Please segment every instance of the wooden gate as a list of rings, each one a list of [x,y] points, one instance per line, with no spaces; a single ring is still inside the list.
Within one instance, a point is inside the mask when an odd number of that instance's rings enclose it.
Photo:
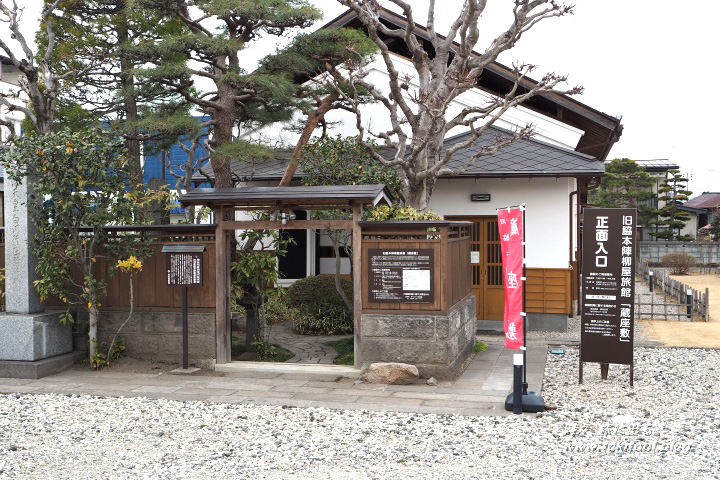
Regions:
[[[473,222],[471,230],[471,253],[470,259],[472,270],[472,291],[476,298],[477,312],[477,318],[481,320],[502,320],[504,311],[504,296],[502,275],[501,250],[497,216],[445,216],[448,220]]]

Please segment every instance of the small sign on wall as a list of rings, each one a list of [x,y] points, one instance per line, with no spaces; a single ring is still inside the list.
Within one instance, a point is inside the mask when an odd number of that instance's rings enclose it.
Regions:
[[[479,193],[477,194],[471,194],[470,199],[474,202],[483,202],[490,201],[491,199],[491,194],[485,193]]]
[[[474,264],[479,264],[480,262],[480,252],[478,251],[472,251],[470,252],[471,256],[471,263]]]

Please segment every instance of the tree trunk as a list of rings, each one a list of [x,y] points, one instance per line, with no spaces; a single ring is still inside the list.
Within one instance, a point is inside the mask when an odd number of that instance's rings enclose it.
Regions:
[[[89,357],[92,363],[92,358],[96,352],[96,346],[94,340],[97,341],[98,333],[98,328],[97,324],[98,318],[98,312],[97,307],[93,306],[88,309],[89,317],[89,324],[88,343]]]
[[[212,150],[217,150],[233,141],[232,131],[233,129],[232,115],[230,110],[219,110],[214,113],[215,124],[213,130],[213,137],[209,143]],[[215,179],[215,188],[232,188],[233,184],[229,158],[220,153],[213,152],[211,155],[211,163]]]
[[[341,261],[339,245],[338,241],[335,239],[333,239],[333,247],[335,255],[335,283],[336,289],[338,293],[349,310],[352,312],[354,308],[353,303],[349,299],[344,291],[342,287],[341,278]]]
[[[428,200],[429,196],[427,186],[425,180],[415,181],[408,179],[409,181],[408,185],[404,192],[405,202],[407,206],[411,206],[419,211],[425,211],[428,206]]]
[[[278,186],[289,186],[297,169],[302,152],[302,147],[308,144],[313,132],[326,113],[332,109],[332,105],[338,98],[338,94],[331,94],[322,99],[317,107],[317,109],[309,114],[300,137],[296,145],[283,177]]]
[[[121,89],[126,117],[126,122],[131,126],[128,132],[125,136],[125,144],[130,155],[131,161],[130,167],[131,171],[131,180],[133,188],[137,189],[141,189],[144,183],[143,173],[141,165],[141,146],[138,137],[138,110],[137,99],[135,95],[134,77],[132,73],[134,65],[125,54],[122,54],[120,60],[120,77]],[[122,20],[118,28],[118,43],[122,45],[128,41],[129,37],[127,26]]]

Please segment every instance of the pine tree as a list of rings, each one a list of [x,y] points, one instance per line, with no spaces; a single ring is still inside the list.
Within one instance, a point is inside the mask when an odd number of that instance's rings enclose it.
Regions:
[[[126,0],[74,0],[63,3],[64,10],[53,17],[57,46],[52,55],[59,72],[83,70],[85,74],[68,83],[58,99],[57,123],[75,129],[91,123],[102,123],[125,140],[125,145],[130,154],[133,183],[138,186],[144,182],[141,164],[141,141],[160,136],[166,130],[176,128],[180,120],[164,118],[162,122],[153,121],[152,117],[162,103],[170,101],[177,103],[179,97],[173,98],[169,92],[156,82],[137,77],[136,72],[146,59],[137,54],[136,47],[139,43],[157,41],[164,36],[181,32],[183,25],[157,10],[132,8]],[[37,38],[39,44],[46,44],[48,39],[44,31],[39,31]],[[186,133],[182,128],[170,134]],[[166,115],[172,109],[164,109]]]
[[[320,30],[310,34],[301,34],[296,37],[290,46],[262,60],[260,71],[278,74],[285,73],[295,84],[301,84],[296,91],[296,106],[306,118],[299,126],[300,136],[296,144],[284,175],[279,186],[288,186],[291,182],[301,156],[303,147],[307,145],[315,129],[322,123],[323,129],[323,138],[326,131],[325,115],[332,110],[341,109],[351,111],[353,106],[346,100],[354,88],[368,102],[373,99],[364,89],[356,84],[356,80],[364,76],[363,68],[369,56],[377,50],[376,46],[365,34],[357,30],[341,28],[340,29]]]
[[[688,213],[678,209],[689,197],[692,192],[687,189],[687,185],[688,179],[682,176],[679,170],[675,169],[668,170],[668,176],[658,190],[658,200],[665,202],[665,206],[654,212],[658,215],[659,219],[651,223],[660,227],[665,227],[665,230],[650,233],[651,236],[668,240],[691,241],[694,237],[679,235],[682,229],[690,218]]]
[[[254,128],[270,122],[289,119],[292,114],[292,100],[298,87],[286,75],[257,71],[249,73],[245,68],[241,53],[251,46],[253,40],[263,35],[281,36],[294,28],[305,28],[321,17],[321,12],[303,0],[237,0],[233,2],[222,0],[135,0],[136,8],[159,8],[184,24],[183,33],[168,35],[159,40],[143,44],[138,52],[155,65],[141,72],[162,86],[179,94],[209,117],[213,133],[208,145],[211,155],[210,159],[218,188],[233,187],[229,162],[232,158],[242,160],[258,153],[259,147],[251,142],[237,138],[236,131],[240,128]],[[213,85],[205,90],[194,89],[194,78],[201,78]],[[174,61],[165,61],[167,55],[173,57]]]
[[[631,159],[624,158],[622,159],[615,159],[606,165],[606,171],[599,188],[590,192],[590,202],[602,207],[613,208],[636,208],[638,212],[638,225],[647,226],[651,221],[654,215],[654,211],[649,202],[654,196],[652,189],[654,182],[653,178],[646,172],[644,168]]]

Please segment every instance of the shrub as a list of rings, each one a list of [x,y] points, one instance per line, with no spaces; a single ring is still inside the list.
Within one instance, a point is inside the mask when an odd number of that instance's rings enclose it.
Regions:
[[[273,325],[284,322],[288,320],[292,320],[295,312],[291,307],[289,307],[285,299],[278,296],[268,296],[267,300],[264,304],[266,324]]]
[[[287,289],[287,300],[289,306],[298,309],[294,318],[293,331],[299,334],[330,335],[353,333],[353,312],[349,310],[338,293],[335,286],[335,279],[333,275],[320,275],[299,280]],[[341,284],[348,298],[353,298],[353,289],[352,282],[342,279]]]
[[[671,274],[682,275],[687,274],[692,267],[696,264],[696,260],[692,255],[685,253],[673,253],[665,255],[662,259],[662,265],[671,269]]]
[[[476,341],[475,345],[474,346],[474,351],[475,353],[479,353],[485,351],[487,348],[487,344],[481,341]]]

